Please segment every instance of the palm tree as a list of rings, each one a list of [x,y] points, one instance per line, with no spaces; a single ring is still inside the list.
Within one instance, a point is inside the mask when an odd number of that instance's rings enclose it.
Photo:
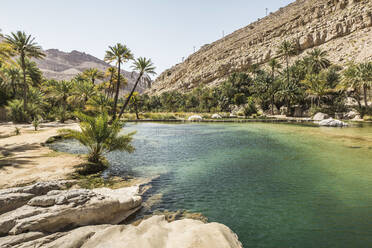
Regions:
[[[86,81],[82,81],[78,82],[79,81],[73,81],[73,90],[69,99],[69,101],[77,103],[79,103],[83,106],[85,105],[90,98],[94,96],[97,92],[95,88],[95,85],[90,82]]]
[[[120,85],[121,79],[120,81],[121,71],[121,64],[133,58],[133,56],[131,52],[126,46],[119,43],[118,43],[114,46],[109,46],[109,50],[106,53],[104,60],[109,63],[116,62],[117,66],[117,73],[118,77],[115,96],[114,100],[114,104],[112,116],[112,120],[115,120],[116,118],[117,105],[119,94]]]
[[[365,62],[367,63],[354,64],[350,64],[348,68],[344,71],[343,76],[343,85],[347,87],[350,87],[357,91],[357,95],[358,95],[358,91],[362,91],[363,93],[365,106],[368,107],[368,101],[367,90],[371,88],[372,86],[372,62]],[[358,101],[359,107],[361,107],[361,105],[359,97],[356,97],[359,99],[355,99]]]
[[[96,80],[99,80],[104,78],[104,76],[103,72],[100,71],[96,68],[92,68],[88,69],[83,72],[83,76],[84,76],[88,79],[89,79],[92,84],[94,85]]]
[[[17,85],[20,78],[20,70],[16,67],[5,67],[3,70],[4,74],[9,78],[10,89],[11,88],[13,92],[12,95],[12,97],[13,99],[16,95],[17,89]]]
[[[306,92],[308,94],[311,99],[311,107],[313,107],[314,99],[317,100],[317,106],[320,107],[320,105],[321,99],[329,93],[330,93],[330,89],[328,87],[327,83],[326,74],[320,73],[322,74],[317,74],[313,73],[311,74],[307,74],[305,78],[301,83],[305,85],[307,89]]]
[[[290,56],[294,55],[295,53],[295,48],[293,44],[291,42],[287,41],[283,41],[280,45],[278,49],[278,54],[285,57],[286,63],[287,81],[288,85],[290,80],[289,67],[289,60]]]
[[[73,85],[72,81],[67,81],[63,80],[58,82],[56,81],[51,81],[52,84],[51,84],[49,88],[51,98],[52,97],[58,102],[61,104],[61,116],[62,116],[60,120],[61,123],[64,123],[65,119],[65,115],[67,110],[67,100],[71,95],[71,90],[72,90],[74,85]]]
[[[32,38],[31,35],[26,35],[26,33],[21,31],[17,31],[17,32],[10,35],[5,36],[5,42],[11,46],[15,54],[19,55],[20,63],[23,75],[23,88],[24,86],[23,99],[24,109],[27,110],[27,94],[28,86],[26,80],[26,58],[42,58],[46,55],[42,51],[41,47],[34,42],[35,38]]]
[[[281,67],[281,65],[277,59],[273,58],[269,61],[269,66],[270,66],[272,73],[271,71],[272,75],[272,78],[275,78],[275,73],[276,69],[280,69]]]
[[[117,120],[113,121],[111,125],[109,123],[109,117],[107,113],[103,113],[95,117],[88,116],[81,113],[77,114],[77,115],[80,120],[80,124],[81,131],[66,129],[59,131],[67,137],[75,139],[88,148],[88,162],[92,163],[96,166],[101,166],[100,169],[104,168],[104,155],[112,151],[118,150],[122,151],[133,152],[135,148],[130,144],[134,133],[130,133],[125,135],[119,135],[124,125],[123,123]]]
[[[328,53],[325,51],[320,50],[322,49],[316,48],[310,52],[308,52],[309,58],[309,64],[311,73],[318,73],[323,69],[324,69],[328,68],[331,64],[331,63],[327,58]]]
[[[130,93],[127,98],[125,103],[122,107],[118,118],[120,119],[132,96],[137,86],[140,81],[150,82],[152,80],[149,76],[151,73],[152,75],[156,74],[155,70],[155,66],[153,64],[151,60],[144,57],[139,57],[139,58],[135,60],[133,65],[132,68],[134,71],[139,73],[139,74],[135,83]]]

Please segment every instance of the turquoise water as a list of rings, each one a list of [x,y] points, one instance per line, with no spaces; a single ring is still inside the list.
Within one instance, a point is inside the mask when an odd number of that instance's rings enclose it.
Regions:
[[[372,126],[368,125],[345,128],[322,128],[304,125],[253,123],[231,124],[175,124],[141,123],[127,125],[126,131],[138,130],[134,140],[136,151],[132,154],[117,152],[110,153],[108,158],[113,166],[106,173],[114,175],[131,175],[141,177],[160,175],[152,184],[151,194],[163,195],[161,199],[152,208],[172,210],[183,209],[203,213],[211,221],[216,221],[227,225],[237,234],[245,247],[372,247]],[[53,145],[59,150],[77,153],[84,152],[84,148],[74,141],[64,141]]]

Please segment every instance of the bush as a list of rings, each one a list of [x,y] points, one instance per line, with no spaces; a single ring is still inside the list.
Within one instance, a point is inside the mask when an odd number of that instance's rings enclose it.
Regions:
[[[23,100],[14,99],[14,100],[8,102],[8,106],[6,108],[12,121],[18,123],[22,122],[26,122],[28,121],[28,117],[26,112],[24,109],[23,104]]]
[[[257,109],[253,100],[250,96],[248,99],[247,97],[247,104],[245,105],[244,112],[245,116],[252,116],[250,115],[255,114],[257,113]]]

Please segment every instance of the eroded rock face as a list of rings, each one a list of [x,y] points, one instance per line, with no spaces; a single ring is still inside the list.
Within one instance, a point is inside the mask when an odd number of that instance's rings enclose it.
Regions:
[[[372,60],[372,0],[298,0],[288,6],[221,39],[211,44],[204,45],[200,50],[190,56],[182,63],[176,65],[162,73],[156,80],[148,93],[153,94],[159,94],[166,91],[177,90],[183,92],[189,91],[201,84],[213,86],[226,79],[228,75],[234,72],[246,72],[251,64],[264,64],[277,55],[277,47],[284,40],[293,41],[299,51],[299,56],[303,56],[307,50],[317,47],[328,52],[331,61],[338,64],[345,64],[351,60],[358,62]],[[294,57],[292,61],[298,58]]]
[[[54,181],[50,182],[40,182],[29,186],[6,189],[0,190],[0,214],[13,210],[26,204],[31,198],[42,195],[46,194],[52,190],[60,190],[65,189],[70,182],[68,181]]]
[[[24,247],[67,248],[74,248],[78,247],[85,248],[108,247],[113,248],[120,248],[124,247],[129,248],[163,248],[168,247],[187,248],[191,247],[196,248],[241,248],[242,246],[237,237],[229,228],[221,224],[215,223],[206,224],[200,221],[187,219],[175,221],[170,223],[165,220],[164,216],[154,216],[142,222],[139,226],[127,225],[109,225],[91,226],[78,228],[69,232],[54,234],[37,239],[37,233],[33,234],[35,239],[20,244],[15,243],[17,236],[14,236],[12,241],[8,239],[4,246],[18,248]],[[14,246],[6,246],[11,243]]]
[[[103,224],[117,224],[124,220],[130,215],[139,209],[141,205],[141,198],[138,194],[139,190],[139,186],[135,186],[116,190],[106,189],[89,190],[83,189],[59,190],[51,190],[44,195],[37,196],[33,197],[27,202],[13,210],[0,215],[0,235],[14,235],[29,232],[56,232],[68,228],[90,225]],[[17,197],[16,204],[20,202]],[[13,204],[10,199],[9,205]],[[8,197],[5,193],[3,196]]]

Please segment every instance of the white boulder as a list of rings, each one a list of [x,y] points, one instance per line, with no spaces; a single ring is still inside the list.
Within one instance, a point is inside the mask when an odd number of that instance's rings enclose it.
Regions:
[[[188,120],[191,121],[202,121],[203,119],[201,116],[197,115],[193,115],[189,117]]]
[[[336,127],[343,127],[348,126],[348,124],[339,120],[334,119],[332,118],[328,118],[330,119],[323,120],[317,123],[321,126]]]
[[[106,189],[89,190],[85,189],[59,190],[53,190],[44,195],[34,197],[26,204],[14,210],[5,213],[0,216],[0,235],[13,235],[28,232],[56,232],[68,227],[70,228],[98,224],[116,224],[121,222],[141,207],[142,198],[138,195],[139,191],[139,186],[135,186],[116,190]]]
[[[316,121],[321,121],[326,119],[329,118],[328,114],[322,113],[318,112],[320,113],[316,113],[313,117],[313,120]]]
[[[103,247],[118,248],[126,247],[129,248],[163,248],[167,247],[182,248],[187,248],[191,247],[196,248],[243,248],[237,237],[227,226],[216,223],[210,223],[206,224],[198,220],[186,219],[170,222],[166,221],[164,216],[154,216],[141,222],[138,226],[130,225],[105,225],[81,227],[71,231],[63,233],[58,233],[40,238],[34,234],[35,239],[19,245],[16,244],[15,240],[11,241],[7,240],[7,244],[12,244],[14,248],[21,247],[70,248],[74,247],[89,248]]]
[[[213,114],[211,118],[214,119],[222,119],[221,115],[217,114]]]

